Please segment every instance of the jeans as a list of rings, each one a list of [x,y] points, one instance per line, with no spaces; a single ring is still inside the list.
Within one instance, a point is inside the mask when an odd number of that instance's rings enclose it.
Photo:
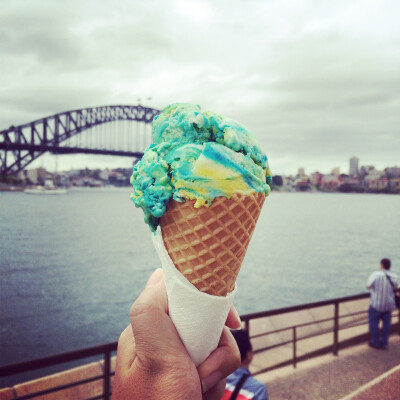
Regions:
[[[392,311],[387,311],[381,312],[376,310],[370,306],[368,315],[370,334],[370,343],[372,346],[386,348],[388,347],[388,342],[390,331],[391,323],[391,319]],[[380,333],[379,327],[379,323],[382,319],[382,330]]]

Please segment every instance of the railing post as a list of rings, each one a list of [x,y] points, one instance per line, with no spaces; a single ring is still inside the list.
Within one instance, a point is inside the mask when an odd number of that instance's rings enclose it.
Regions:
[[[292,331],[293,335],[293,368],[296,368],[297,364],[297,337],[296,326],[293,326]]]
[[[333,339],[333,355],[337,356],[338,354],[338,341],[339,321],[339,302],[335,302],[334,305],[334,325],[333,334],[334,332]]]
[[[245,321],[245,329],[248,333],[250,336],[250,322],[247,318]]]
[[[104,367],[103,388],[103,399],[105,400],[109,400],[110,386],[110,355],[111,357],[110,351],[106,351],[104,354]]]

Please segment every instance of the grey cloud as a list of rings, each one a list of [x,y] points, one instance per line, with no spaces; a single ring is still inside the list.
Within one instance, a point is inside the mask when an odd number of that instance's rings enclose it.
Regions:
[[[16,8],[7,13],[7,9],[0,20],[1,25],[0,34],[2,38],[2,51],[9,56],[25,58],[29,55],[34,55],[41,66],[56,68],[60,71],[68,71],[75,70],[82,73],[86,69],[114,67],[117,59],[121,68],[131,61],[144,63],[149,54],[162,50],[167,51],[169,44],[167,38],[149,26],[142,23],[151,16],[145,15],[143,21],[138,20],[144,16],[139,13],[128,15],[116,14],[115,8],[99,7],[99,2],[92,3],[93,9],[84,3],[70,2],[77,7],[64,7],[59,11],[53,2],[49,2],[44,9],[30,5],[29,9],[24,11],[24,5],[20,3],[21,9]],[[159,23],[162,30],[161,19],[154,18]]]
[[[381,163],[393,164],[398,158],[394,150],[400,139],[400,73],[400,29],[394,16],[398,2],[389,0],[375,4],[322,1],[318,3],[307,1],[296,4],[285,1],[218,2],[203,1],[181,2],[173,0],[167,5],[163,2],[98,1],[74,2],[39,1],[5,3],[0,20],[0,48],[6,61],[0,65],[0,106],[4,111],[0,117],[0,127],[69,109],[110,103],[136,103],[138,98],[153,97],[149,105],[159,108],[170,102],[190,101],[229,116],[244,123],[259,137],[271,160],[284,172],[294,171],[300,163],[310,169],[346,164],[348,157],[355,155]]]
[[[79,59],[82,54],[82,49],[75,38],[61,30],[58,31],[52,30],[50,35],[49,27],[35,28],[28,30],[11,35],[4,32],[3,35],[7,47],[2,49],[6,54],[11,54],[14,56],[25,57],[30,54],[37,57],[37,62],[41,64],[43,63],[50,64],[56,63],[58,67],[65,65],[65,62],[73,63],[75,59]]]
[[[1,128],[14,124],[20,124],[24,123],[60,112],[90,106],[104,105],[105,101],[104,99],[109,98],[109,88],[98,86],[83,88],[79,81],[71,82],[67,86],[60,80],[49,80],[38,83],[34,83],[26,87],[24,91],[15,91],[11,93],[5,98],[0,94],[0,107],[4,111],[3,116],[0,120]],[[16,119],[10,119],[10,115],[16,115]]]

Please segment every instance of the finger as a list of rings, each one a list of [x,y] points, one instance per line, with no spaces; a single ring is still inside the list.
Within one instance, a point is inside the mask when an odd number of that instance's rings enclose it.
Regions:
[[[197,368],[202,385],[203,394],[206,392],[215,385],[222,379],[226,377],[240,366],[240,354],[236,342],[228,328],[224,327],[217,349],[213,351],[207,359]]]
[[[135,339],[137,357],[142,360],[153,361],[152,368],[156,367],[154,363],[159,364],[165,357],[177,355],[181,354],[186,351],[172,322],[168,314],[168,303],[166,290],[162,270],[156,270],[150,278],[144,290],[132,306],[130,312],[130,317],[133,335]]]
[[[117,366],[125,369],[130,368],[135,357],[135,340],[133,334],[131,324],[125,328],[125,329],[121,334],[118,341],[117,358]],[[145,286],[148,287],[156,284],[163,279],[163,274],[160,268],[153,272]]]
[[[203,395],[203,400],[221,400],[223,394],[225,389],[226,383],[226,379],[222,379],[215,385]]]
[[[149,278],[146,284],[145,288],[152,286],[157,284],[164,279],[163,272],[164,271],[160,268],[159,268],[155,270]]]
[[[241,320],[239,315],[234,305],[233,304],[229,311],[225,324],[227,326],[232,329],[237,329],[241,328]]]
[[[133,335],[131,326],[129,324],[121,334],[118,341],[116,370],[123,369],[129,369],[135,357],[135,341]]]

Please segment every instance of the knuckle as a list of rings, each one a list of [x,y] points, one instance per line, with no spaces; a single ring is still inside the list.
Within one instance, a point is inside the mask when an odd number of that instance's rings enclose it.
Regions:
[[[139,297],[132,305],[130,309],[130,316],[133,317],[141,314],[147,311],[148,305]]]
[[[119,337],[118,342],[118,347],[122,345],[123,342],[125,342],[125,338],[126,338],[128,332],[126,331],[131,328],[128,325],[122,332]]]
[[[130,317],[137,317],[143,314],[149,314],[156,313],[160,311],[158,307],[155,305],[142,300],[139,298],[138,300],[134,302],[130,309]]]
[[[132,305],[130,309],[130,316],[137,316],[144,313],[148,312],[154,309],[158,309],[159,306],[155,292],[150,288],[145,288],[144,290],[137,299]]]
[[[239,350],[236,344],[235,342],[235,344],[227,348],[226,349],[226,364],[230,370],[229,374],[230,373],[234,371],[241,366],[241,359]]]
[[[233,351],[232,363],[234,366],[234,368],[235,370],[240,367],[241,363],[241,358],[240,353],[238,347],[235,347]]]

